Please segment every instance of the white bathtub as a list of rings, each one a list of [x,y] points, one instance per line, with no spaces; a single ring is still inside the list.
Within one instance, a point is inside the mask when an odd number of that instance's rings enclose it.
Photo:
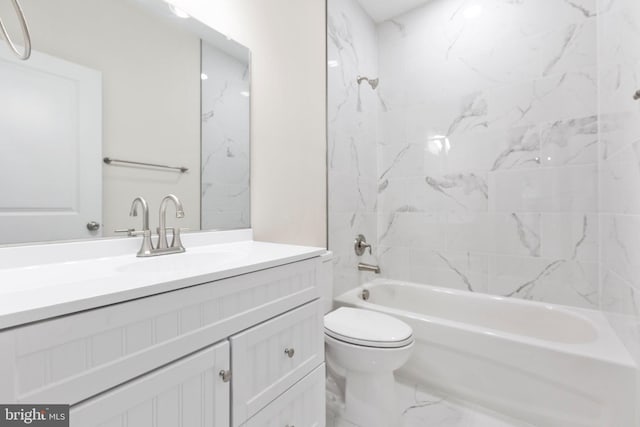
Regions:
[[[630,427],[635,425],[636,366],[601,312],[540,303],[383,279],[378,279],[335,298],[336,304],[376,310],[396,316],[412,326],[417,344],[412,358],[398,373],[401,377],[410,378],[452,396],[478,404],[540,427]],[[369,300],[362,300],[363,289],[369,290]]]

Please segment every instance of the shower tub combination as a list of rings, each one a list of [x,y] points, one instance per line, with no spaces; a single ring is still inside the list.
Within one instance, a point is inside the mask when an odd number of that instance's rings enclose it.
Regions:
[[[406,322],[413,328],[416,346],[410,360],[397,374],[433,388],[453,397],[474,403],[537,426],[554,427],[576,427],[635,426],[636,366],[602,314],[595,311],[487,295],[384,279],[379,279],[345,293],[335,299],[337,305],[363,308],[390,314]]]

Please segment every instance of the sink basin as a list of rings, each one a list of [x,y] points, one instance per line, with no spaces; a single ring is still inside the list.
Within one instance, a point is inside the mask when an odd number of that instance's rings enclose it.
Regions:
[[[50,288],[61,285],[85,281],[99,280],[112,276],[112,264],[107,260],[103,259],[91,260],[93,261],[66,262],[50,264],[37,265],[4,270],[0,279],[0,300],[2,295],[17,292],[33,292],[40,289]]]
[[[163,273],[193,271],[209,271],[218,267],[226,265],[243,257],[242,254],[230,251],[218,251],[214,252],[189,252],[145,258],[138,258],[133,262],[117,267],[116,270],[125,273]]]

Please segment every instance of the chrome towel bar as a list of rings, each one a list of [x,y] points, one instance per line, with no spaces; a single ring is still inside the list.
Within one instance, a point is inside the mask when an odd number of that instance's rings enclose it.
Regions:
[[[189,168],[182,166],[170,166],[158,164],[142,162],[122,160],[108,157],[103,158],[104,163],[109,164],[117,163],[126,164],[159,168],[166,169],[176,170],[182,173],[188,172]]]

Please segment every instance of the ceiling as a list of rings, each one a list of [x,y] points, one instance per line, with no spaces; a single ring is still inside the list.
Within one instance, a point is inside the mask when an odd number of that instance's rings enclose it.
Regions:
[[[358,0],[359,3],[372,19],[377,23],[397,16],[421,5],[427,2],[429,0]]]

